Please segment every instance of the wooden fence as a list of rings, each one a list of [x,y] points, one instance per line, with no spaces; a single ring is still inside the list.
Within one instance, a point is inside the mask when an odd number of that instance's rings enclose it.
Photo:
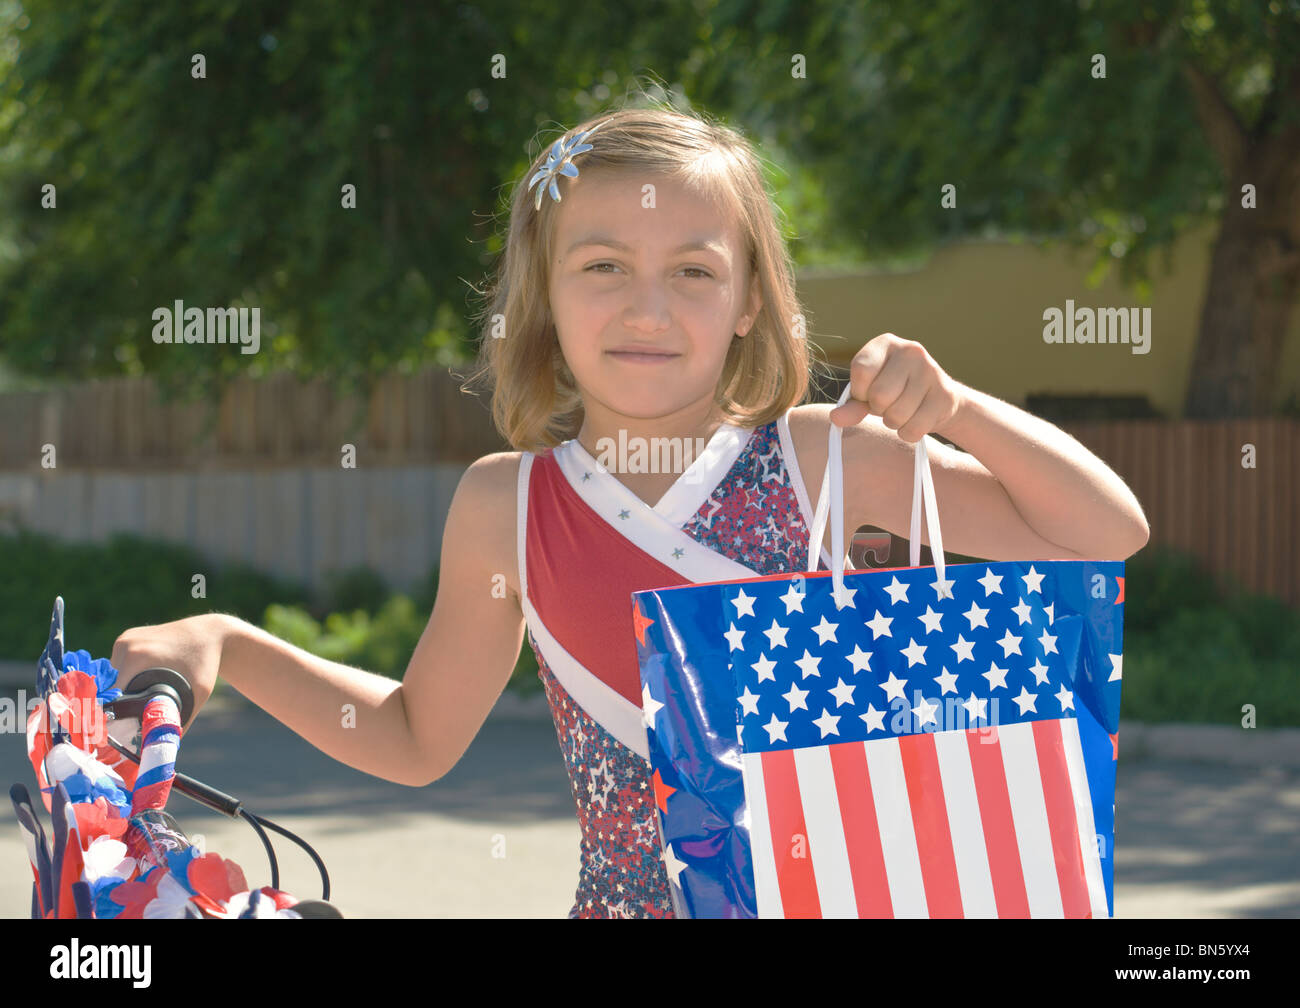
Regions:
[[[39,470],[42,445],[55,444],[58,467],[81,470],[187,470],[195,467],[251,469],[289,465],[339,465],[342,444],[355,444],[359,465],[406,465],[431,462],[464,463],[506,447],[492,426],[487,398],[460,392],[463,382],[443,369],[430,368],[414,375],[388,375],[380,380],[367,403],[336,393],[326,380],[302,381],[284,373],[260,380],[235,379],[215,407],[205,402],[164,404],[149,379],[111,379],[69,385],[52,391],[0,394],[0,472]]]
[[[213,413],[201,404],[162,405],[148,380],[107,380],[42,392],[0,395],[0,522],[96,540],[118,528],[185,541],[220,558],[239,559],[313,583],[329,568],[365,563],[392,576],[394,583],[410,583],[437,562],[443,521],[459,475],[474,458],[506,448],[492,428],[485,398],[462,394],[459,379],[433,367],[416,375],[386,377],[357,414],[355,401],[335,395],[324,382],[301,383],[289,376],[235,382]],[[1152,528],[1152,541],[1194,552],[1217,575],[1300,608],[1300,421],[1290,418],[1228,421],[1116,420],[1058,424],[1105,461],[1135,491]],[[339,451],[345,442],[356,446],[357,470],[342,470]],[[43,445],[55,445],[57,468],[41,468]],[[1244,466],[1248,444],[1253,447],[1253,468]]]
[[[1245,590],[1275,596],[1300,610],[1300,421],[1291,417],[1211,421],[1179,420],[1134,420],[1060,424],[1123,478],[1142,504],[1151,530],[1151,542],[1187,550],[1203,560],[1226,584],[1235,579]]]

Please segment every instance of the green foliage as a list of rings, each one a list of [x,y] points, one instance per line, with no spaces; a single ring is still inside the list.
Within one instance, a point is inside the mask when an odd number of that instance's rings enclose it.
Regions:
[[[94,5],[0,2],[0,317],[6,318],[6,356],[25,375],[156,374],[167,389],[284,367],[349,383],[416,362],[456,359],[470,344],[466,291],[491,265],[508,188],[555,132],[607,107],[638,84],[724,117],[781,160],[771,179],[794,232],[816,238],[792,249],[799,263],[900,255],[955,237],[993,232],[1069,235],[1090,245],[1097,259],[1142,276],[1152,253],[1192,221],[1221,211],[1223,179],[1200,127],[1184,70],[1193,64],[1215,79],[1245,129],[1265,118],[1300,49],[1295,0],[1150,0],[1064,0],[971,4],[965,0],[769,3],[669,0],[641,18],[616,5],[572,11],[514,2],[488,12],[476,5],[353,4],[299,0],[267,5],[212,0],[166,5],[124,0],[107,16]],[[152,311],[178,298],[192,306],[245,305],[263,308],[263,353],[181,353],[152,341]],[[39,205],[45,184],[57,185],[58,211]],[[956,208],[940,207],[940,186],[957,186]],[[206,79],[191,76],[194,53],[206,57]],[[1106,78],[1091,75],[1096,52],[1107,57]],[[345,185],[356,186],[356,209],[341,206]],[[493,53],[506,54],[505,77],[492,72]]]
[[[47,641],[49,620],[56,595],[64,596],[68,642],[73,649],[86,649],[95,657],[109,657],[116,637],[126,628],[164,623],[215,610],[232,613],[255,623],[270,602],[307,603],[311,594],[301,587],[238,564],[215,565],[210,559],[187,547],[120,532],[101,544],[62,541],[39,533],[22,532],[0,537],[0,569],[7,574],[0,582],[0,656],[9,659],[30,657],[34,664]],[[194,599],[191,594],[194,574],[205,574],[207,598]]]
[[[1175,549],[1145,549],[1126,563],[1125,599],[1123,717],[1143,721],[1177,721],[1240,724],[1243,704],[1254,705],[1258,727],[1300,726],[1300,615],[1278,599],[1246,593],[1233,583],[1221,589],[1205,566],[1190,555]]]
[[[1289,651],[1259,652],[1252,644],[1250,632],[1237,623],[1230,611],[1183,610],[1155,631],[1126,635],[1122,718],[1153,722],[1173,720],[1200,723],[1241,724],[1244,705],[1253,705],[1257,728],[1300,726],[1300,666],[1300,619],[1292,612],[1288,623],[1278,622],[1271,632]]]
[[[39,0],[0,3],[0,92],[0,315],[6,323],[5,354],[20,371],[76,377],[123,373],[156,375],[169,392],[196,385],[214,392],[227,377],[285,367],[354,388],[390,368],[461,358],[470,339],[466,298],[489,264],[490,219],[507,187],[555,132],[597,109],[590,92],[642,71],[641,59],[678,66],[696,41],[678,27],[699,17],[693,4],[678,0],[631,28],[622,10],[594,9],[579,16],[522,5],[490,12],[473,5],[365,4],[297,0],[271,5],[199,0],[177,7],[130,0],[113,5],[113,15]],[[260,306],[263,352],[246,356],[218,346],[200,354],[153,343],[152,311],[179,298],[189,306]],[[58,211],[41,208],[42,186],[57,185]],[[506,77],[493,76],[493,53],[507,54]],[[206,57],[206,79],[192,76],[195,53]],[[344,186],[355,186],[355,208],[343,207]],[[623,54],[608,54],[607,40],[618,36]]]
[[[1220,600],[1221,592],[1210,574],[1199,560],[1187,552],[1160,546],[1149,546],[1126,561],[1125,635],[1148,632],[1167,624],[1183,611],[1201,611],[1214,608]]]

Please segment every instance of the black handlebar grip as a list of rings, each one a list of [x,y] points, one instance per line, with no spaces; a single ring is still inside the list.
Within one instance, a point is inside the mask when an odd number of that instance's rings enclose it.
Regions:
[[[178,772],[172,780],[172,787],[193,800],[215,811],[232,818],[238,818],[242,808],[241,801],[219,790]]]
[[[178,702],[181,728],[185,727],[193,715],[194,707],[193,691],[184,676],[174,670],[162,667],[157,667],[142,671],[133,677],[127,685],[124,695],[112,703],[117,705],[129,700],[139,698],[147,702],[148,696],[160,693],[169,694]]]

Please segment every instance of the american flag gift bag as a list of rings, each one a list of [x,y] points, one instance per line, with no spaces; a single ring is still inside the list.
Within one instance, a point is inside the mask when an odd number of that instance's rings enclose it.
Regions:
[[[832,570],[816,572],[816,550],[810,550],[809,572],[633,592],[643,704],[663,852],[677,913],[694,917],[1113,917],[1113,806],[1122,662],[1123,561],[1050,560],[946,564],[924,437],[917,444],[908,567],[844,572],[841,430],[832,425],[827,467],[809,541],[820,543],[830,509]],[[919,567],[922,507],[932,547],[934,566]]]

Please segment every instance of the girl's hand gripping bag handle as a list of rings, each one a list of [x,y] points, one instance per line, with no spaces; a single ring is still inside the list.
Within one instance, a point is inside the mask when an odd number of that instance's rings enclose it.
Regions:
[[[946,564],[925,440],[917,441],[908,567],[845,571],[841,428],[831,425],[827,468],[811,527],[808,572],[640,591],[632,595],[660,840],[678,915],[701,917],[1101,917],[1113,916],[1113,805],[1122,660],[1123,562],[1054,559]],[[815,558],[829,514],[833,569],[817,572]],[[922,508],[935,565],[919,567]]]

